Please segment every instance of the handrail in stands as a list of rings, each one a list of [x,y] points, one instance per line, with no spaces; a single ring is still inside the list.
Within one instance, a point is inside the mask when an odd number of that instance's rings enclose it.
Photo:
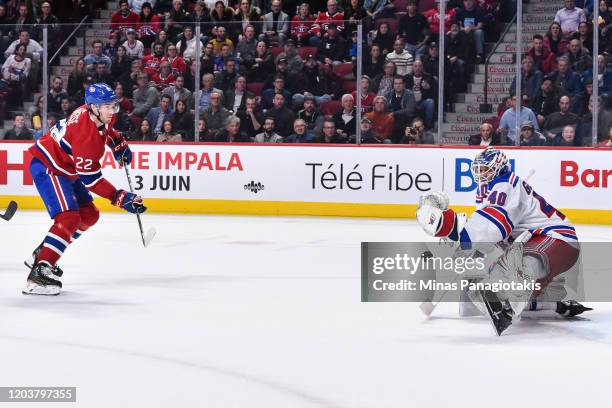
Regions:
[[[59,54],[60,52],[64,47],[72,38],[81,27],[84,23],[89,17],[90,16],[86,15],[68,36],[64,42],[60,45],[55,53],[49,60],[48,65],[51,65],[52,63]],[[84,38],[84,47],[85,49],[85,44],[86,38]]]

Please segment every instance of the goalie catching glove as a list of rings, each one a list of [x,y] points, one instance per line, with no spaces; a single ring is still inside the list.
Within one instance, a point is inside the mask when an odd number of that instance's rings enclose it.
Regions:
[[[429,192],[421,196],[416,214],[418,223],[428,235],[441,238],[445,237],[458,242],[460,233],[467,221],[467,215],[464,213],[455,213],[454,210],[448,208],[449,200],[447,195],[442,192],[433,192]]]

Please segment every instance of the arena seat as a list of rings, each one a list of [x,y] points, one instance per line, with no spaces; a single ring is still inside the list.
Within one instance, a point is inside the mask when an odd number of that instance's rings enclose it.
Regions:
[[[353,73],[353,69],[354,65],[351,63],[345,63],[341,64],[338,64],[333,66],[333,72],[341,77],[344,77]]]
[[[343,81],[343,86],[342,88],[344,93],[351,93],[355,91],[356,91],[356,82],[354,81],[349,80],[347,81]]]
[[[336,100],[330,100],[332,101],[323,102],[320,107],[320,110],[321,114],[326,115],[332,115],[336,112],[341,108],[341,102]]]
[[[270,47],[270,51],[273,56],[274,59],[276,59],[276,58],[280,53],[284,51],[284,48],[282,47]]]
[[[307,60],[308,55],[313,55],[316,59],[317,53],[317,48],[315,47],[301,47],[297,49],[298,53],[303,60]]]
[[[264,87],[264,83],[262,82],[250,82],[252,83],[247,83],[247,87],[246,85],[247,90],[251,92],[257,96],[261,96]]]

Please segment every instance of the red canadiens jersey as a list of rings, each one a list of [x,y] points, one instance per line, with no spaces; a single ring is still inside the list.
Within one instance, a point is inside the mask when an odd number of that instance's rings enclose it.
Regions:
[[[86,105],[82,105],[73,112],[67,120],[63,119],[56,124],[29,149],[30,153],[36,158],[45,163],[50,173],[74,180],[80,179],[87,188],[96,194],[112,201],[117,189],[102,176],[100,161],[105,153],[105,146],[123,138],[112,126],[115,121],[115,116],[109,125],[98,129],[95,123],[90,117]]]

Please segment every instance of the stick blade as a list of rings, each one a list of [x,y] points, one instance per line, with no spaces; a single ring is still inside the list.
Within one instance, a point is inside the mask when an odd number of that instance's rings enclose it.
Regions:
[[[426,302],[422,302],[419,306],[422,311],[426,316],[430,316],[432,313],[435,307],[433,303],[430,301],[424,301]]]
[[[0,218],[2,218],[7,221],[9,221],[15,214],[18,208],[18,204],[14,201],[10,201],[8,205],[4,214],[0,214]]]
[[[143,237],[143,244],[145,248],[147,247],[154,238],[156,236],[156,232],[155,228],[152,228],[147,231],[147,232]]]

